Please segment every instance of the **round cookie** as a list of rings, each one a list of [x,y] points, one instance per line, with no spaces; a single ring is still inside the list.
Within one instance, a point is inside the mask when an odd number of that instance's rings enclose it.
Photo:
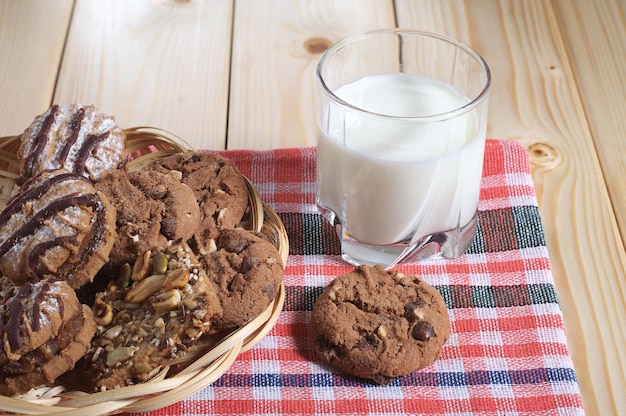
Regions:
[[[18,156],[20,161],[21,175],[16,181],[19,185],[29,178],[44,170],[55,170],[63,168],[88,178],[93,181],[97,181],[117,169],[125,160],[126,135],[112,117],[97,110],[93,105],[87,106],[79,104],[60,105],[55,104],[44,113],[36,117],[29,127],[22,133]]]
[[[193,190],[198,202],[202,214],[201,227],[194,237],[194,242],[199,252],[207,249],[206,243],[211,239],[216,238],[220,230],[236,227],[242,219],[248,205],[248,189],[244,178],[231,160],[212,153],[188,151],[183,153],[175,154],[154,162],[148,168],[166,173],[179,174],[182,178],[182,182],[186,184]]]
[[[55,171],[45,171],[28,180],[0,213],[0,272],[18,285],[29,280],[37,280],[47,275],[52,275],[66,279],[72,288],[77,288],[90,281],[108,260],[109,253],[116,237],[115,226],[115,208],[111,206],[104,195],[96,191],[90,181],[84,177],[62,169]]]
[[[98,329],[89,352],[77,368],[76,378],[84,380],[85,371],[91,376],[95,390],[105,390],[134,384],[148,380],[164,365],[170,360],[181,357],[210,329],[212,320],[221,315],[221,307],[213,287],[192,251],[185,243],[181,242],[150,250],[137,259],[132,268],[110,283],[104,291],[97,294],[93,310]]]
[[[113,246],[106,268],[115,270],[123,264],[130,262],[152,247],[164,246],[168,240],[181,240],[186,241],[191,238],[200,225],[200,211],[193,192],[188,186],[172,176],[154,171],[143,170],[132,172],[118,171],[95,184],[96,189],[102,192],[117,209],[117,217],[116,224],[118,237]]]
[[[0,395],[22,394],[39,385],[52,383],[61,375],[72,369],[77,361],[89,350],[91,339],[97,329],[91,310],[86,306],[80,304],[73,289],[63,280],[49,279],[32,283],[27,283],[19,287],[15,286],[2,301],[3,308],[0,317],[0,337],[2,344],[0,351]]]
[[[275,246],[265,238],[263,234],[238,228],[223,230],[216,241],[213,250],[200,258],[209,276],[215,287],[223,308],[223,316],[212,324],[215,330],[240,327],[263,311],[274,299],[277,293],[283,277],[283,264],[279,253]]]
[[[311,316],[310,331],[312,348],[321,360],[340,371],[381,384],[389,383],[395,377],[406,375],[427,366],[437,358],[443,345],[450,336],[450,319],[445,303],[438,291],[414,275],[403,275],[396,271],[386,271],[380,266],[359,266],[352,271],[336,278],[325,288],[315,303]]]

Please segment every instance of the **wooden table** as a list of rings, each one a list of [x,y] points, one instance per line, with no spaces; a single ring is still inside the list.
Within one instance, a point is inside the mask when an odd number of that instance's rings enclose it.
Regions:
[[[493,72],[488,137],[520,141],[530,152],[536,189],[569,343],[588,415],[617,414],[626,410],[626,253],[623,242],[626,236],[626,139],[626,0],[393,0],[328,0],[322,1],[300,0],[131,0],[0,0],[0,136],[19,133],[52,103],[88,102],[115,116],[121,126],[155,125],[178,134],[197,148],[267,148],[315,146],[313,75],[318,57],[329,44],[354,32],[397,26],[439,32],[468,43],[486,59]]]

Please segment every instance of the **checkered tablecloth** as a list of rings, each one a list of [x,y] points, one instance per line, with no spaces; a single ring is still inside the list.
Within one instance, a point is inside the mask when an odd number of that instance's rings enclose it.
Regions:
[[[317,362],[309,346],[308,324],[313,304],[325,285],[338,275],[353,268],[341,261],[339,243],[334,231],[319,214],[315,206],[315,148],[263,151],[223,151],[255,185],[261,196],[282,218],[290,238],[290,255],[285,270],[286,300],[284,309],[275,327],[256,347],[240,356],[231,368],[215,383],[183,401],[152,413],[156,415],[394,415],[417,414],[453,415],[486,414],[515,415],[583,415],[582,402],[565,335],[525,149],[514,142],[488,140],[481,192],[478,234],[468,254],[457,260],[424,261],[400,266],[402,273],[416,273],[441,292],[450,310],[452,334],[436,362],[424,369],[382,386],[374,385],[337,373]]]

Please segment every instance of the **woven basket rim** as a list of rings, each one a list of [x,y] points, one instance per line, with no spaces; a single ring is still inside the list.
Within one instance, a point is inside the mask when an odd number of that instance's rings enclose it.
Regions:
[[[146,412],[162,408],[182,400],[214,382],[227,371],[240,354],[255,346],[275,325],[283,308],[285,297],[285,284],[281,282],[276,298],[263,312],[243,326],[232,332],[207,349],[202,346],[190,351],[181,365],[182,370],[171,376],[167,376],[169,366],[161,370],[155,377],[144,383],[101,392],[93,393],[67,389],[60,385],[38,388],[18,397],[0,396],[0,411],[18,415],[49,414],[68,416],[95,416],[128,412]],[[128,170],[137,170],[152,160],[193,149],[184,140],[167,131],[155,127],[141,126],[123,129],[127,136]],[[249,213],[243,227],[265,234],[276,247],[284,264],[287,260],[289,243],[284,224],[274,210],[264,203],[251,181],[244,176],[248,187]],[[0,209],[4,206],[16,186],[13,181],[17,177],[19,165],[17,154],[20,135],[0,138]]]

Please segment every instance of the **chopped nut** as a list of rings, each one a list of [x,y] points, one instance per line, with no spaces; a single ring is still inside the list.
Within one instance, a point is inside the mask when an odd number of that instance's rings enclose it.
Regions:
[[[192,310],[196,309],[199,305],[203,298],[198,298],[189,294],[186,294],[183,299],[183,306],[184,306],[186,310]]]
[[[154,326],[157,334],[164,334],[166,329],[166,325],[164,321],[160,316],[155,322]],[[157,338],[156,344],[154,345],[158,346],[160,342]]]
[[[331,291],[330,289],[329,297],[331,301],[335,301],[337,298],[337,292],[343,289],[343,287],[339,284],[335,284],[331,286]]]
[[[205,321],[205,317],[207,313],[205,310],[200,309],[193,311],[193,316],[197,319],[201,321],[201,323]]]
[[[228,208],[223,208],[218,212],[217,221],[216,221],[218,225],[222,225],[221,224],[225,216],[227,209]]]
[[[139,256],[133,266],[132,271],[132,277],[131,275],[133,281],[141,281],[149,275],[150,271],[150,266],[151,250],[147,250],[143,256]]]
[[[181,295],[179,289],[173,289],[158,294],[149,298],[150,302],[155,311],[161,313],[177,308],[181,303]]]
[[[112,321],[114,316],[112,306],[104,302],[100,299],[96,299],[93,308],[92,308],[95,320],[97,325],[105,326],[109,325]]]
[[[413,311],[413,315],[419,319],[417,320],[424,320],[425,316],[422,310],[418,309],[414,309]]]
[[[175,179],[179,181],[182,181],[183,177],[183,175],[181,171],[175,170],[170,170],[168,174],[170,176]]]
[[[381,338],[385,338],[387,336],[387,332],[383,325],[382,325],[377,328],[377,333]]]
[[[168,259],[166,255],[162,252],[158,252],[152,257],[151,261],[152,269],[155,274],[163,274],[167,271],[168,265]]]
[[[190,272],[189,269],[183,268],[185,269],[176,269],[171,271],[166,274],[163,284],[163,290],[169,290],[175,288],[181,289],[185,287],[189,281]]]
[[[134,347],[118,347],[111,351],[107,354],[106,365],[109,367],[133,357],[136,351]]]
[[[102,347],[97,347],[91,359],[92,362],[96,362],[100,355],[103,349]]]
[[[122,331],[123,329],[122,325],[117,325],[107,330],[103,335],[104,337],[112,340],[118,337]]]
[[[125,297],[125,301],[132,303],[139,303],[146,300],[151,296],[163,288],[163,281],[165,277],[164,275],[152,275],[140,281],[133,286],[128,292]]]
[[[120,268],[119,273],[119,277],[118,281],[122,288],[124,288],[128,286],[130,282],[132,274],[132,270],[131,266],[127,263],[124,263]]]
[[[185,334],[192,340],[194,340],[200,335],[202,335],[202,333],[196,329],[192,328],[189,328],[185,330]]]

